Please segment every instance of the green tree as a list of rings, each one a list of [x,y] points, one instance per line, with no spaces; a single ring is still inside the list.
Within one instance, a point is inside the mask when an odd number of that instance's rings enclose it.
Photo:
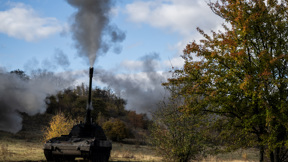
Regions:
[[[26,74],[25,73],[25,72],[19,69],[15,70],[14,70],[9,73],[14,74],[15,74],[21,78],[22,79],[26,81],[30,79],[28,75]]]
[[[167,102],[163,102],[159,107],[153,114],[152,124],[149,130],[151,131],[150,138],[151,136],[151,143],[155,146],[158,153],[168,161],[174,161],[185,162],[193,160],[199,160],[205,156],[205,151],[207,151],[206,138],[209,134],[205,128],[205,118],[200,117],[196,115],[190,114],[185,114],[179,110],[179,106],[183,104],[180,98],[172,98]]]
[[[86,113],[88,94],[88,87],[86,87],[82,84],[81,86],[78,86],[74,89],[67,89],[60,91],[55,95],[51,95],[46,97],[47,113],[54,114],[61,112],[68,116],[70,116],[74,119],[80,120],[78,119],[84,120]],[[107,89],[102,90],[102,89],[96,87],[95,89],[92,89],[92,105],[93,109],[91,113],[92,120],[96,122],[100,112],[103,117],[108,118],[112,117],[116,118],[120,116],[125,116],[127,113],[125,107],[126,102],[121,98],[117,97],[111,90]]]
[[[274,162],[285,161],[286,154],[281,154],[286,152],[287,140],[288,116],[288,110],[287,106],[288,98],[288,93],[287,89],[288,85],[287,54],[288,32],[287,13],[288,1],[266,0],[221,0],[214,3],[210,2],[209,5],[214,13],[223,18],[229,25],[223,25],[224,31],[214,32],[210,36],[198,28],[198,30],[205,38],[198,43],[195,41],[187,45],[184,51],[185,64],[182,70],[176,71],[178,76],[177,79],[170,79],[168,84],[180,87],[182,96],[186,98],[181,110],[186,113],[199,114],[199,112],[207,114],[216,115],[215,122],[211,123],[211,128],[219,130],[222,140],[231,142],[224,142],[228,149],[234,149],[246,147],[258,147],[260,152],[260,161],[264,160],[265,149],[270,161]],[[194,61],[192,57],[195,54],[201,61]]]
[[[74,119],[76,119],[80,116],[85,117],[85,110],[87,103],[87,97],[77,95],[77,93],[71,89],[66,89],[62,91],[60,91],[55,95],[51,95],[46,97],[46,100],[47,108],[46,112],[52,114],[56,114],[60,112],[65,114],[66,116],[70,116]]]

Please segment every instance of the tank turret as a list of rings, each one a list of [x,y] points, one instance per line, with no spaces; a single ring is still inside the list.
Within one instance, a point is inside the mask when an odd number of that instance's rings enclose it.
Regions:
[[[112,147],[112,143],[107,139],[103,130],[98,124],[92,124],[91,120],[92,102],[92,85],[93,71],[93,67],[90,67],[89,72],[89,89],[87,106],[86,110],[86,114],[85,123],[81,123],[74,126],[69,134],[70,135],[62,135],[59,137],[53,138],[47,141],[44,145],[44,153],[47,161],[69,161],[73,160],[77,157],[82,157],[89,160],[93,162],[108,162],[110,154]]]

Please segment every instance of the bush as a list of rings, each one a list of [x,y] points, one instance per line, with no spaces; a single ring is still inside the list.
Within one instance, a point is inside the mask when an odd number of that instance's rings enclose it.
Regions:
[[[124,122],[118,119],[113,119],[108,121],[104,123],[103,124],[103,128],[107,137],[112,140],[115,141],[119,141],[123,140],[123,139],[128,137],[128,130]]]
[[[68,135],[70,132],[73,126],[76,122],[73,120],[66,118],[64,114],[63,113],[59,113],[52,117],[52,118],[50,122],[49,121],[49,126],[45,128],[44,137],[44,141],[46,141],[52,138],[56,137],[60,137],[62,135]]]
[[[200,160],[206,155],[205,148],[206,148],[205,141],[205,128],[201,128],[203,122],[205,122],[205,119],[199,119],[199,117],[191,115],[185,115],[178,109],[178,105],[180,105],[178,100],[175,101],[171,99],[170,103],[160,104],[159,108],[153,113],[153,122],[150,129],[151,144],[155,146],[157,151],[165,160],[170,161],[174,161],[185,162],[193,160]]]

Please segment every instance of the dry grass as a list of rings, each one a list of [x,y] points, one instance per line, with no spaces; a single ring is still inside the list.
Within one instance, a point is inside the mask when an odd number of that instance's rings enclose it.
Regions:
[[[38,116],[32,118],[32,117],[25,116],[22,131],[16,134],[6,133],[0,131],[0,161],[37,161],[46,161],[43,151],[43,143],[40,141],[43,141],[43,128],[48,125],[44,123],[49,123],[51,116],[38,115]],[[161,157],[157,155],[155,149],[149,146],[125,144],[117,143],[113,143],[113,148],[111,154],[110,161],[123,161],[121,162],[130,161],[135,161],[154,162],[163,161]],[[257,151],[252,149],[247,150],[239,150],[232,153],[225,154],[214,156],[208,157],[199,162],[248,162],[259,161]],[[42,125],[34,125],[39,122]],[[47,122],[43,122],[44,119]]]
[[[38,141],[34,141],[22,139],[18,139],[12,136],[11,137],[7,136],[2,136],[3,133],[0,133],[0,161],[46,161],[42,150],[43,144],[40,140]],[[113,143],[113,148],[111,154],[110,161],[123,161],[121,162],[130,161],[158,162],[162,161],[161,157],[157,155],[153,147],[140,145],[134,145],[117,143]],[[259,161],[257,155],[256,150],[239,150],[232,153],[215,156],[208,157],[203,160],[198,162],[253,162]]]
[[[162,158],[156,154],[154,148],[149,146],[137,145],[132,145],[117,143],[113,143],[113,148],[111,152],[111,156],[110,160],[113,161],[161,161]]]
[[[259,161],[259,153],[258,155],[259,151],[256,149],[239,149],[239,150],[229,153],[223,154],[216,156],[216,158],[221,159],[224,161],[236,161],[234,162],[239,161],[237,162],[241,161],[245,161],[254,162]]]
[[[258,150],[254,149],[239,149],[239,150],[232,152],[224,154],[220,154],[215,156],[209,156],[199,162],[255,162],[259,161],[259,159]]]
[[[0,139],[0,161],[45,161],[45,157],[43,153],[43,144],[40,140],[38,141],[40,142],[21,139],[17,139],[12,136],[11,137],[5,136],[6,137]],[[152,148],[148,146],[143,146],[137,147],[134,145],[121,144],[117,143],[113,143],[113,148],[111,152],[111,156],[110,161],[161,161],[161,158],[157,156],[156,155]],[[0,136],[1,137],[1,133]]]
[[[0,140],[0,161],[31,161],[29,160],[38,161],[45,160],[45,159],[42,148],[43,148],[43,144],[42,146],[41,142],[30,141],[26,142],[26,140],[20,139],[6,138],[4,138]]]

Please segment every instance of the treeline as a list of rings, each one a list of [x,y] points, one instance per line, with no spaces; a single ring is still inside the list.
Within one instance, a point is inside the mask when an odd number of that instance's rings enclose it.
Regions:
[[[126,138],[131,138],[136,140],[133,140],[140,143],[146,141],[149,123],[151,122],[145,114],[139,114],[134,111],[125,109],[126,101],[122,98],[117,96],[111,89],[107,88],[102,88],[97,87],[92,89],[92,108],[91,114],[92,122],[99,124],[104,130],[109,139],[116,141],[121,141]],[[45,129],[44,135],[44,139],[53,137],[60,136],[59,132],[69,134],[69,129],[63,129],[62,125],[68,125],[71,127],[76,123],[83,122],[85,121],[88,98],[88,86],[83,84],[73,88],[69,88],[59,91],[55,94],[47,96],[45,100],[46,106],[46,110],[45,114],[52,116],[50,122]],[[30,80],[30,76],[23,71],[18,69],[10,72],[12,74],[16,74],[21,80],[28,81]],[[27,116],[24,112],[19,112],[21,113]],[[56,128],[56,132],[53,130]]]
[[[112,140],[116,141],[120,141],[126,138],[137,138],[137,140],[143,140],[144,136],[143,132],[147,131],[149,121],[146,114],[139,114],[134,111],[128,110],[125,109],[126,101],[118,96],[110,89],[101,89],[97,87],[92,89],[92,108],[91,114],[92,122],[96,123],[102,126],[107,136]],[[51,95],[46,98],[46,102],[47,108],[46,113],[56,115],[60,113],[64,114],[66,118],[72,119],[74,121],[80,122],[80,121],[84,122],[85,121],[88,98],[88,87],[83,84],[72,89],[67,89],[60,91],[55,95]]]

